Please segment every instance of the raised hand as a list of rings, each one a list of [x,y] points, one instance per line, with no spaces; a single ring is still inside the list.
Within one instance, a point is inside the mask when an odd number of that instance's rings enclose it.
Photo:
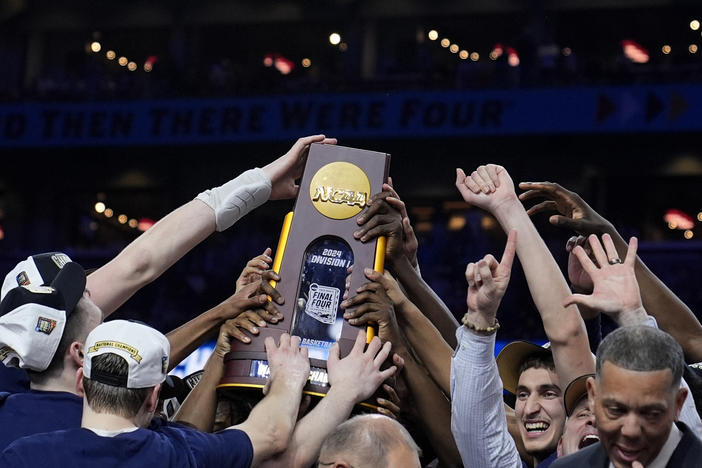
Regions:
[[[275,386],[275,382],[280,381],[287,386],[302,389],[309,377],[310,367],[307,348],[299,346],[301,341],[299,337],[284,333],[280,337],[278,346],[272,337],[267,337],[264,343],[270,372],[270,384]]]
[[[309,151],[309,145],[313,143],[330,144],[336,144],[337,140],[333,138],[327,138],[323,135],[314,135],[298,139],[288,152],[274,161],[264,167],[263,169],[271,180],[272,186],[270,200],[294,198],[297,194],[300,186],[294,182],[301,177]]]
[[[566,298],[564,305],[579,304],[598,310],[609,315],[620,325],[630,324],[633,319],[637,324],[644,313],[639,288],[634,271],[638,242],[635,237],[631,237],[625,260],[621,261],[611,238],[608,234],[603,234],[601,244],[596,235],[590,235],[588,239],[595,259],[599,266],[592,261],[582,247],[577,246],[572,250],[585,271],[592,279],[594,286],[592,295],[574,294]]]
[[[418,242],[408,217],[405,204],[391,185],[386,183],[382,187],[383,191],[373,196],[369,202],[366,210],[357,218],[357,222],[361,227],[353,235],[364,243],[381,235],[387,236],[388,242],[386,250],[388,261],[392,263],[397,260],[399,255],[405,255],[413,266],[417,267],[417,256]]]
[[[613,228],[611,224],[593,209],[576,193],[568,190],[556,183],[548,182],[520,182],[519,187],[527,191],[519,195],[519,199],[523,201],[539,198],[547,199],[531,207],[527,212],[531,216],[538,213],[554,211],[558,213],[549,217],[549,222],[555,226],[568,228],[584,236],[591,234],[601,234],[605,232],[610,232]]]
[[[456,168],[456,180],[455,184],[465,201],[470,204],[494,213],[501,207],[506,204],[517,201],[512,180],[504,167],[492,164],[481,166],[467,176],[462,169]]]
[[[484,328],[494,326],[496,313],[502,298],[508,286],[517,244],[517,230],[512,230],[509,234],[503,255],[500,263],[491,255],[487,255],[477,263],[469,263],[465,273],[468,284],[467,301],[468,311],[466,315],[466,320],[478,328]]]
[[[270,281],[280,281],[280,277],[273,270],[268,270],[262,273],[259,283],[253,283],[258,286],[257,291],[262,294],[265,295],[266,299],[259,308],[255,309],[255,312],[262,318],[268,322],[273,323],[277,323],[284,318],[275,304],[284,304],[284,299],[278,290],[270,284]]]
[[[386,292],[385,286],[379,281],[373,281],[358,287],[356,295],[342,302],[341,307],[346,310],[343,317],[353,325],[361,325],[373,322],[378,324],[378,333],[381,339],[398,343],[401,339],[401,335],[395,314],[393,302]],[[366,276],[379,279],[383,276],[373,275],[371,270],[366,270]]]
[[[376,398],[378,405],[377,412],[393,419],[398,420],[401,413],[401,402],[400,398],[393,388],[393,387],[387,384],[383,384],[382,386],[389,398]]]
[[[259,255],[248,261],[236,282],[236,291],[238,292],[242,287],[252,283],[260,281],[262,275],[265,271],[270,269],[272,263],[272,259],[270,256],[272,252],[270,248],[266,248],[263,254]]]
[[[370,397],[384,381],[395,374],[397,367],[393,366],[381,371],[380,368],[390,354],[391,342],[381,343],[380,338],[374,337],[364,352],[366,334],[362,330],[358,332],[356,340],[352,349],[348,355],[341,360],[339,356],[339,346],[336,342],[330,350],[327,366],[329,385],[337,391],[348,392],[350,398],[357,403]]]

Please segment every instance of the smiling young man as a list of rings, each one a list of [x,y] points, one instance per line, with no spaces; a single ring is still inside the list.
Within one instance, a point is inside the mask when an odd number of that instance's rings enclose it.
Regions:
[[[556,458],[556,449],[566,423],[566,416],[563,404],[563,394],[550,349],[524,341],[516,341],[509,344],[502,349],[496,360],[497,365],[504,389],[516,396],[515,407],[518,434],[512,435],[519,438],[525,451],[533,461],[535,466],[546,467]]]
[[[589,405],[594,408],[595,418],[601,441],[574,454],[556,461],[552,467],[612,467],[619,468],[637,466],[649,468],[698,466],[702,455],[702,443],[686,425],[678,420],[687,394],[687,389],[680,386],[683,364],[683,354],[679,345],[669,334],[645,325],[619,328],[604,339],[597,351],[596,377],[587,379]]]

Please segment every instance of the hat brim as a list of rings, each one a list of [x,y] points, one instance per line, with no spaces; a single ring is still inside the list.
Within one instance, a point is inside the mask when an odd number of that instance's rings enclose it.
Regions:
[[[585,374],[572,381],[567,387],[564,393],[564,404],[567,416],[570,417],[572,413],[583,398],[587,396],[587,379],[591,377],[595,377],[595,374]]]
[[[503,384],[503,388],[512,394],[516,394],[520,375],[519,370],[523,362],[528,358],[535,355],[552,356],[551,350],[527,341],[515,341],[508,344],[501,350],[496,359],[499,373]]]

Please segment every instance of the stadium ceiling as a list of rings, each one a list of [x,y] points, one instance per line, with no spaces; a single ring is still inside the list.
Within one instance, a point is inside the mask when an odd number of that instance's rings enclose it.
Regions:
[[[0,23],[12,23],[24,30],[70,30],[88,27],[103,28],[118,27],[122,28],[167,27],[174,24],[191,25],[285,22],[346,18],[350,16],[355,18],[438,17],[464,14],[533,12],[534,10],[553,11],[642,8],[688,8],[698,6],[698,0],[453,0],[435,0],[431,2],[419,0],[308,0],[304,1],[228,0],[202,0],[195,2],[184,0],[154,0],[150,1],[124,0],[102,0],[98,2],[87,2],[83,0],[7,0],[0,3]]]

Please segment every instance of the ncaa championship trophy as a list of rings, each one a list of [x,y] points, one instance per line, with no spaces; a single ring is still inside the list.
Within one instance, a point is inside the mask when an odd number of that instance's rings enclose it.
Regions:
[[[351,265],[350,282],[350,294],[367,281],[363,272],[367,268],[383,271],[386,238],[380,237],[374,242],[363,243],[353,238],[353,232],[358,229],[356,218],[366,205],[372,194],[380,192],[388,176],[390,159],[389,154],[332,145],[312,144],[310,149],[293,212],[286,214],[272,269],[282,278],[276,287],[286,301],[278,308],[284,317],[283,321],[260,328],[259,337],[248,344],[232,341],[232,351],[225,356],[225,374],[217,389],[224,391],[245,388],[263,388],[269,375],[264,344],[265,337],[272,336],[277,342],[283,333],[299,336],[309,352],[311,371],[305,393],[320,396],[326,395],[328,388],[326,365],[329,351],[334,342],[339,342],[341,358],[350,353],[359,330],[345,321],[340,307]],[[367,327],[368,342],[374,335],[373,327]]]

